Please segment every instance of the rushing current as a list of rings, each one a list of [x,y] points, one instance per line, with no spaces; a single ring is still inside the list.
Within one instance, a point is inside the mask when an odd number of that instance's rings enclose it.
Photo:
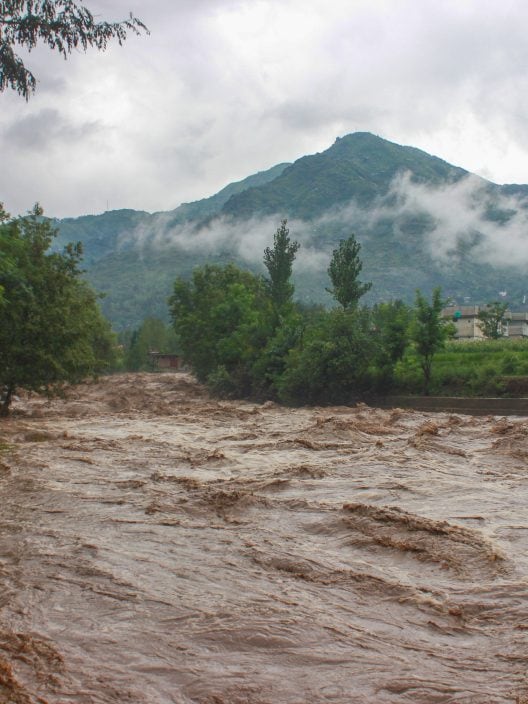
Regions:
[[[71,389],[65,398],[50,403],[38,397],[19,399],[12,417],[0,423],[0,633],[0,702],[12,704],[244,704],[371,703],[465,704],[524,703],[528,701],[528,421],[374,409],[366,406],[289,409],[277,405],[214,400],[187,374],[116,375]]]

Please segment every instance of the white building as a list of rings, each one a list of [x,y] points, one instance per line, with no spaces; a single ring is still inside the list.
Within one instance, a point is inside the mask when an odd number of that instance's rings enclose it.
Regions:
[[[487,306],[480,306],[476,305],[470,306],[449,306],[443,309],[442,314],[442,318],[451,320],[456,328],[455,339],[484,339],[485,336],[480,326],[480,322],[478,316],[479,312],[486,310]],[[506,309],[501,325],[501,329],[502,337],[517,338],[528,338],[528,312],[512,312]]]

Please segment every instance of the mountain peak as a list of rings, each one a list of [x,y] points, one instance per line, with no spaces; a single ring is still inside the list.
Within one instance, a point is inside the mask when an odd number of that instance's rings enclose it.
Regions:
[[[399,145],[368,132],[355,132],[336,139],[335,143],[323,152],[302,157],[296,161],[273,180],[257,188],[250,188],[241,193],[232,196],[223,207],[223,212],[233,217],[248,217],[256,215],[280,213],[284,216],[311,219],[332,207],[354,200],[359,204],[365,206],[381,195],[387,193],[394,178],[398,173],[409,172],[416,182],[436,184],[447,181],[455,181],[466,175],[466,171],[416,148]]]
[[[388,141],[370,132],[364,131],[356,131],[358,132],[349,133],[340,137],[338,136],[335,141],[335,143],[341,142],[352,141],[358,142],[363,141],[377,141],[386,142]]]

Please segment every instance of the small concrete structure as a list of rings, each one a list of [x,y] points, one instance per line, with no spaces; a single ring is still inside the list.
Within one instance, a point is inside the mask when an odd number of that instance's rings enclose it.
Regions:
[[[443,309],[442,314],[443,318],[452,320],[456,328],[455,339],[484,339],[484,334],[479,325],[478,313],[482,308],[477,305],[471,306],[449,306]]]
[[[170,370],[175,371],[180,370],[183,366],[183,359],[178,355],[169,353],[149,352],[150,359],[154,368],[160,370]]]
[[[528,338],[528,312],[511,312],[508,327],[508,336],[511,338]]]
[[[479,312],[487,310],[487,306],[471,305],[473,306],[458,306],[452,305],[443,309],[442,314],[442,318],[452,320],[456,328],[455,339],[485,339],[485,336],[479,324],[480,322],[478,316]],[[528,338],[528,312],[512,312],[506,309],[501,324],[501,336],[515,339],[524,338]]]

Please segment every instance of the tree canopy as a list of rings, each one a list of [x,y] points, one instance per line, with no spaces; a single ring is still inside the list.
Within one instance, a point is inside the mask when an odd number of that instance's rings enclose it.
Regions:
[[[320,315],[318,319],[307,326],[302,337],[289,352],[284,371],[277,383],[280,399],[289,403],[318,404],[332,403],[336,404],[347,403],[375,389],[377,378],[376,361],[380,353],[379,339],[371,333],[371,314],[367,309],[349,309],[335,308]]]
[[[206,381],[212,386],[222,381],[226,389],[236,383],[239,393],[243,395],[249,368],[268,339],[271,327],[271,308],[262,279],[249,272],[241,270],[233,264],[222,266],[208,265],[195,269],[191,281],[176,280],[173,294],[169,301],[172,318],[185,360],[190,363],[199,381]]]
[[[486,308],[478,313],[478,324],[485,337],[492,339],[498,339],[503,336],[503,322],[505,313],[507,309],[507,303],[496,301],[487,304]]]
[[[413,320],[411,324],[411,339],[414,344],[422,368],[424,384],[424,394],[429,395],[433,359],[435,354],[442,349],[453,327],[452,323],[442,319],[441,314],[445,303],[441,295],[441,289],[438,287],[433,290],[431,302],[427,300],[420,290],[416,290],[416,299]]]
[[[274,236],[274,248],[266,247],[264,251],[264,263],[270,276],[268,284],[272,300],[277,311],[280,312],[292,301],[294,287],[290,280],[292,272],[292,267],[295,256],[300,246],[298,242],[290,240],[287,225],[287,220],[283,219]]]
[[[371,283],[361,283],[358,278],[362,269],[362,263],[359,257],[361,247],[353,234],[348,239],[340,241],[338,249],[334,250],[328,270],[328,274],[332,283],[332,288],[327,290],[344,309],[357,307],[360,298],[373,287]]]
[[[380,307],[374,318],[368,308],[360,308],[355,297],[344,308],[305,310],[292,302],[293,287],[290,282],[291,268],[298,245],[290,241],[288,228],[284,219],[274,235],[274,245],[265,249],[263,258],[271,277],[267,280],[229,264],[223,267],[209,265],[195,269],[191,280],[176,279],[170,304],[173,323],[185,359],[200,380],[206,383],[211,391],[223,396],[251,397],[260,400],[271,398],[292,403],[344,403],[363,395],[386,389],[393,381],[393,367],[402,356],[407,340],[408,309],[400,303]],[[361,293],[366,286],[354,278],[355,294]],[[354,272],[362,269],[354,250]]]
[[[121,46],[129,33],[139,34],[143,31],[149,33],[145,25],[131,14],[128,19],[118,22],[95,21],[94,16],[85,6],[71,0],[0,0],[0,92],[10,87],[27,99],[36,89],[36,78],[16,53],[14,47],[22,47],[30,51],[41,43],[58,52],[66,59],[73,50],[80,48],[85,51],[89,46],[101,50],[105,50],[109,41],[115,39]]]
[[[57,390],[63,382],[77,382],[90,375],[104,371],[113,361],[115,346],[109,324],[100,313],[96,294],[80,277],[79,267],[82,251],[80,244],[67,246],[63,253],[49,251],[55,233],[48,221],[42,219],[42,210],[37,205],[28,216],[5,220],[0,226],[0,285],[4,291],[0,308],[0,395],[4,397],[0,409],[0,415],[7,415],[13,393],[18,388],[50,393]]]

